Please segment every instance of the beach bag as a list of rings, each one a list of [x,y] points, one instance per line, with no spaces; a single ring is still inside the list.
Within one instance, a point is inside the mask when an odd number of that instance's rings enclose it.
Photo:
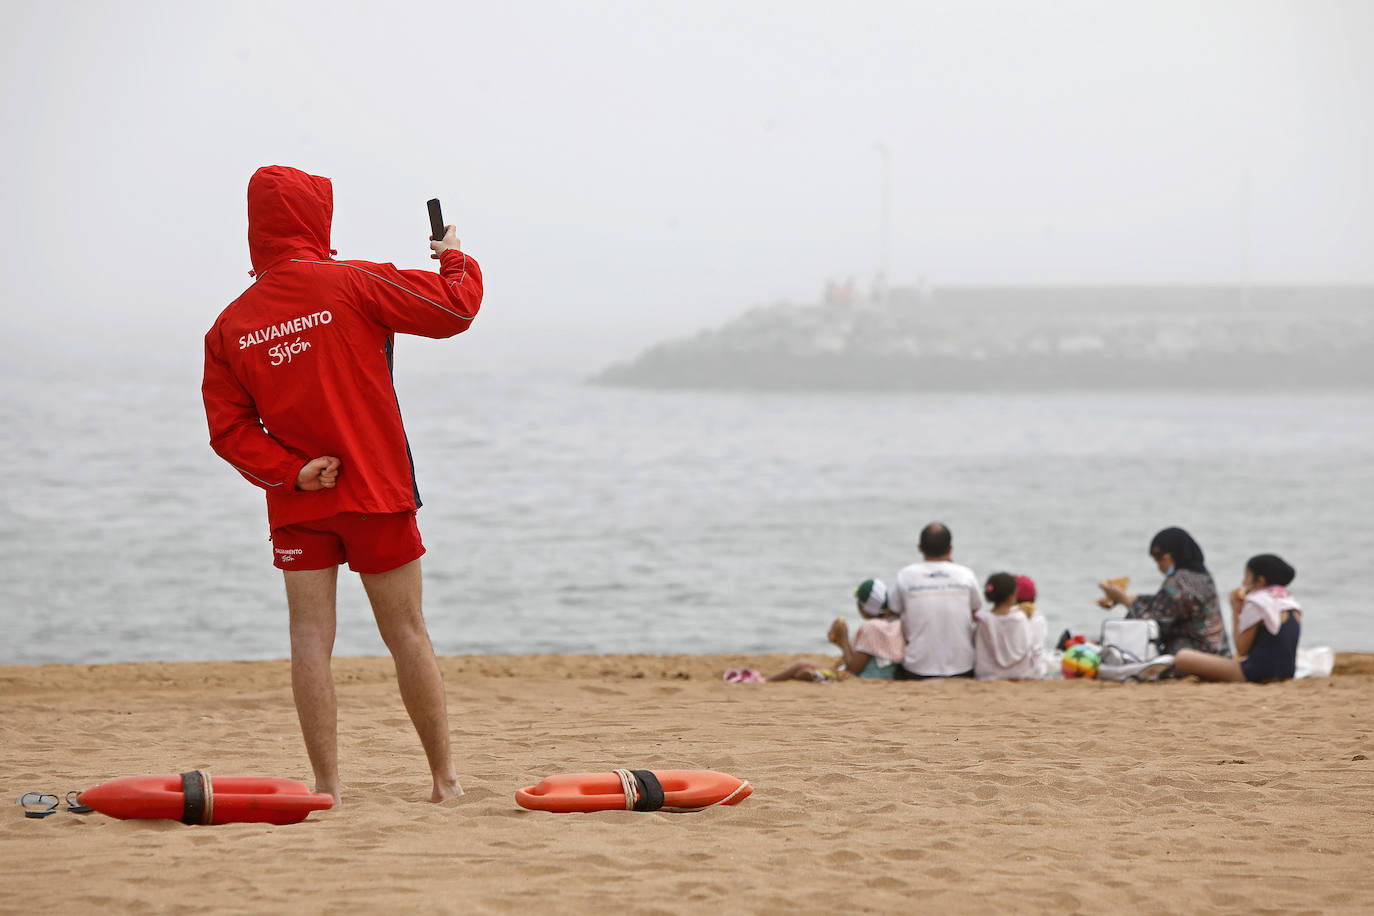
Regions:
[[[1116,647],[1124,657],[1124,661],[1149,661],[1160,654],[1160,632],[1158,621],[1151,619],[1111,619],[1103,622],[1100,643],[1104,649],[1109,646]]]

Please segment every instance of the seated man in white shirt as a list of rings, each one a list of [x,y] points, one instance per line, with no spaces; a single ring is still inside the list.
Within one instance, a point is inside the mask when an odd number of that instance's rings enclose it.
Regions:
[[[924,561],[910,565],[899,572],[889,593],[889,606],[901,615],[903,629],[907,642],[905,658],[894,674],[897,680],[939,677],[972,677],[975,664],[974,614],[982,608],[981,587],[970,568],[951,562],[952,540],[948,527],[935,521],[921,531],[919,545]]]

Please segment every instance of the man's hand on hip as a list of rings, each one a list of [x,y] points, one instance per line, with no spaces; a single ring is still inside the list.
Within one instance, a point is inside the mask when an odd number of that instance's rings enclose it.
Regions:
[[[329,488],[333,488],[336,484],[341,467],[341,462],[339,458],[331,456],[322,456],[307,463],[300,469],[296,482],[296,489],[304,491],[312,491]]]

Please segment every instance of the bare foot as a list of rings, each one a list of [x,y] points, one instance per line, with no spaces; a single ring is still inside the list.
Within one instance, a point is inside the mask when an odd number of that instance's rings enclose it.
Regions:
[[[317,783],[313,790],[313,792],[332,795],[333,801],[333,807],[338,808],[341,804],[341,791],[339,787],[326,787]]]
[[[438,803],[464,795],[463,791],[456,777],[449,779],[435,779],[433,785],[430,801],[434,803]]]

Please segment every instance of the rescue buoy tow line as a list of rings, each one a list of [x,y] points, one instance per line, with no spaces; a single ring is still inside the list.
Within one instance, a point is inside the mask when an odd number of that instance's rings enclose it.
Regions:
[[[517,790],[515,797],[517,804],[526,809],[556,812],[591,812],[613,810],[692,812],[716,805],[735,805],[753,793],[749,783],[727,774],[708,770],[661,770],[657,771],[620,769],[611,772],[566,774],[546,777],[535,785]]]
[[[248,822],[284,825],[301,822],[313,811],[330,809],[334,798],[326,793],[315,793],[299,781],[270,777],[211,777],[208,771],[194,770],[185,773],[120,777],[83,791],[77,797],[79,802],[109,816],[121,819],[167,819],[202,825]]]

